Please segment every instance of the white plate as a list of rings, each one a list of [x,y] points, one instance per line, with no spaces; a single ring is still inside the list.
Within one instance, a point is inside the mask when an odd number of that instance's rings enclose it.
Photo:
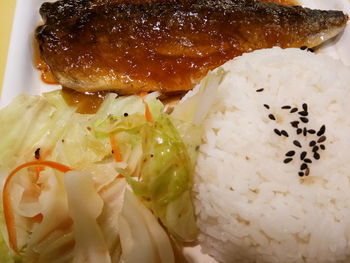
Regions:
[[[46,90],[52,90],[57,88],[60,86],[48,85],[42,82],[40,78],[40,72],[34,67],[33,60],[33,42],[34,30],[41,20],[39,13],[39,9],[42,3],[48,1],[40,0],[17,0],[11,37],[10,44],[1,96],[0,105],[1,107],[10,103],[12,99],[21,93],[35,94],[39,94]]]
[[[48,85],[42,82],[40,78],[40,73],[33,65],[33,38],[34,30],[40,23],[41,19],[38,11],[42,3],[48,1],[40,0],[17,0],[17,4],[16,8],[12,33],[4,81],[0,103],[0,107],[4,106],[10,103],[12,99],[21,93],[36,94],[40,94],[43,92],[57,89],[60,86],[52,85]],[[350,65],[350,24],[341,36],[324,46],[320,51],[338,59],[342,60],[345,65]],[[350,0],[300,0],[301,4],[311,8],[343,10],[350,15]],[[200,248],[198,247],[184,249],[185,255],[189,262],[197,263],[216,263],[213,259],[200,253]]]

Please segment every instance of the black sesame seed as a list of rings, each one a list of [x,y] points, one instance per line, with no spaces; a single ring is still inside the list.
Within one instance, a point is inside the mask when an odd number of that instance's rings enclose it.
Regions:
[[[315,158],[313,159],[319,160],[320,158],[320,154],[316,152],[315,152],[313,156]]]
[[[291,109],[291,106],[287,105],[283,106],[282,105],[281,109]]]
[[[312,160],[308,158],[305,158],[304,161],[306,163],[312,163]]]
[[[308,118],[304,117],[300,117],[300,120],[304,123],[308,123],[309,122]]]
[[[276,120],[275,116],[273,114],[269,114],[268,117],[272,120]]]
[[[299,121],[294,121],[290,122],[291,126],[295,128],[298,128]]]
[[[303,130],[303,135],[306,136],[307,136],[307,128],[304,127]]]
[[[303,109],[306,113],[308,110],[308,105],[305,103],[303,103],[302,106]]]
[[[128,117],[129,114],[125,112],[124,115],[124,117]]]
[[[155,156],[152,154],[149,156],[152,158]]]
[[[321,144],[320,147],[323,151],[324,150],[326,149],[325,145]]]
[[[317,132],[313,129],[309,129],[308,132],[310,134],[315,134]]]
[[[283,162],[286,164],[292,161],[294,159],[292,158],[286,158],[286,160],[285,158]]]
[[[309,145],[310,147],[314,147],[316,145],[316,141],[312,140],[314,141],[310,141]]]
[[[291,150],[293,151],[289,151],[284,155],[290,157],[291,157],[295,155],[295,151]]]
[[[303,172],[299,172],[298,174],[301,178],[302,176],[303,178],[304,174]]]
[[[322,142],[326,141],[326,136],[321,136],[317,141],[318,143],[322,143]]]
[[[266,104],[263,104],[263,105],[266,109],[270,109],[270,106]]]
[[[317,131],[317,136],[321,136],[325,133],[326,129],[325,125],[322,125],[318,132]]]
[[[295,140],[293,142],[294,145],[300,148],[302,147],[301,143],[299,141]]]
[[[289,133],[288,135],[287,131],[283,130],[281,130],[281,134],[286,137],[289,137]]]
[[[314,146],[312,150],[313,152],[317,152],[319,149],[319,147],[318,146]]]
[[[302,133],[303,130],[300,128],[298,128],[296,132],[297,132],[298,135]]]
[[[274,132],[279,136],[281,136],[281,132],[277,129],[274,129]]]
[[[309,47],[305,46],[301,46],[300,48],[301,50],[305,50]]]
[[[308,168],[306,168],[305,172],[305,176],[308,176],[310,173],[310,169]]]
[[[257,90],[255,91],[257,92],[261,92],[265,89],[262,88]]]
[[[37,148],[34,153],[35,160],[36,158],[37,160],[40,159],[40,148]]]
[[[300,170],[304,170],[308,168],[308,165],[305,163],[304,163],[300,166]]]
[[[304,160],[307,154],[306,150],[305,152],[304,150],[300,155],[300,159],[303,160]]]
[[[314,49],[313,48],[309,48],[306,50],[312,53],[314,52]]]
[[[290,113],[294,113],[298,111],[298,108],[294,108],[290,110]]]
[[[308,116],[308,112],[304,111],[299,111],[298,114],[302,116]]]

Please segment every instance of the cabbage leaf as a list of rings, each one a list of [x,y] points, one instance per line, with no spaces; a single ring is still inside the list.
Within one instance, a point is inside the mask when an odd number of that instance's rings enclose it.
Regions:
[[[69,214],[73,220],[75,241],[74,254],[74,262],[77,263],[93,262],[106,263],[110,263],[111,260],[107,246],[101,230],[97,222],[98,216],[102,213],[103,205],[103,201],[95,189],[93,182],[88,173],[84,172],[71,171],[66,173],[64,179],[69,208]]]
[[[195,89],[191,91],[175,106],[174,110],[171,115],[175,118],[186,122],[190,122],[196,125],[200,124],[204,119],[213,105],[216,97],[216,91],[224,77],[226,73],[223,68],[219,68],[215,70],[208,72],[205,78],[202,79],[200,83]]]
[[[141,262],[146,263],[171,263],[175,262],[173,251],[169,238],[152,213],[148,210],[143,205],[133,194],[130,190],[126,189],[125,193],[123,209],[122,210],[119,219],[121,244],[123,253],[122,254],[122,262],[127,263],[137,263]]]
[[[141,131],[143,154],[141,162],[140,174],[132,177],[127,175],[128,180],[134,191],[154,212],[159,217],[161,221],[173,235],[183,241],[193,241],[196,237],[198,231],[195,222],[194,211],[190,194],[192,183],[193,166],[189,157],[186,147],[176,129],[168,117],[164,113],[153,123],[144,125]],[[182,207],[186,207],[185,211]]]
[[[3,232],[4,231],[0,231],[0,262],[3,263],[17,263],[22,262],[17,258],[15,256],[10,250],[7,245],[3,236]],[[0,228],[4,225],[4,220],[2,214],[3,209],[1,205],[0,206]]]

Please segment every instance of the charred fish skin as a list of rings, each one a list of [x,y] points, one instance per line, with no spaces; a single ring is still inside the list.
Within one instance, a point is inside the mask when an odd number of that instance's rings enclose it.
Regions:
[[[314,10],[297,6],[285,6],[251,0],[216,0],[168,1],[141,3],[120,3],[116,0],[79,0],[75,1],[70,0],[42,5],[41,13],[46,23],[37,28],[36,36],[39,42],[42,57],[61,85],[80,91],[114,90],[121,94],[133,94],[145,91],[160,90],[165,93],[191,89],[196,82],[210,70],[243,53],[259,49],[279,46],[283,48],[304,46],[313,47],[318,45],[341,32],[347,23],[348,17],[343,12]]]
[[[125,0],[61,0],[54,2],[44,2],[41,6],[39,11],[42,18],[44,22],[51,23],[66,23],[68,20],[73,21],[80,17],[84,13],[90,10],[99,6],[108,6],[108,5],[125,3]],[[128,0],[127,2],[130,4],[144,3],[148,3],[154,1],[161,1],[159,0]]]

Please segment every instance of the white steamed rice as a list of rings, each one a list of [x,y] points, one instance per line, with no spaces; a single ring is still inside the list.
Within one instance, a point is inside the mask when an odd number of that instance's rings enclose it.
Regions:
[[[200,243],[204,251],[222,262],[277,262],[281,263],[298,262],[350,262],[350,83],[350,68],[344,66],[339,62],[324,56],[296,49],[283,50],[278,48],[262,50],[247,54],[227,63],[222,67],[228,72],[218,89],[215,103],[204,123],[205,131],[196,169],[195,186],[195,204],[200,230]],[[282,106],[289,105],[301,111],[303,102],[308,105],[308,124],[300,122],[299,126],[318,131],[322,125],[326,125],[326,141],[317,145],[325,144],[326,150],[319,149],[320,159],[315,161],[309,142],[318,138],[317,134],[297,135],[290,122],[296,120],[300,121],[298,112],[292,113],[288,110],[281,110]],[[299,177],[301,163],[300,156],[302,151],[307,151],[307,157],[313,161],[308,166],[311,173],[307,176]],[[287,158],[285,153],[295,151],[292,161],[286,165],[283,161]],[[287,131],[289,137],[276,135],[274,129]],[[302,145],[302,149],[293,144],[293,140],[298,140]],[[269,119],[268,114],[274,114],[276,121]],[[264,104],[269,105],[270,109],[264,108]],[[265,89],[257,93],[257,89]]]

